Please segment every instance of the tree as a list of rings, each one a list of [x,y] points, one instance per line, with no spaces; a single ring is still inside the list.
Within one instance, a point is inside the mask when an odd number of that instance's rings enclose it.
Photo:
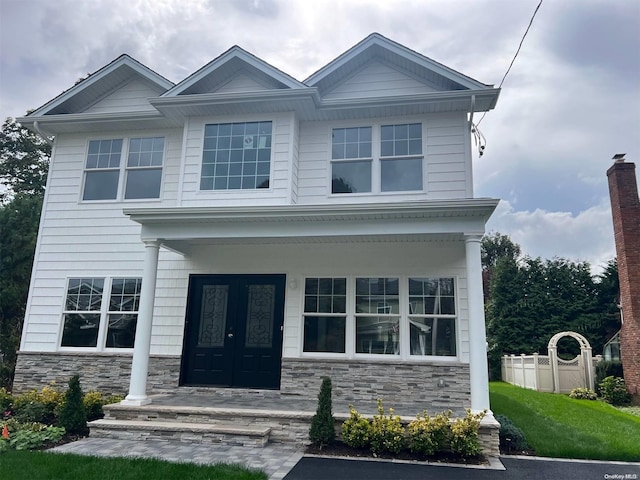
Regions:
[[[0,386],[11,387],[25,309],[37,236],[41,208],[44,194],[50,151],[50,145],[18,124],[9,117],[3,125],[0,136],[0,229]]]
[[[84,395],[80,385],[79,375],[75,374],[69,381],[69,386],[65,394],[64,400],[57,414],[59,425],[65,428],[68,433],[86,433],[87,427],[87,419],[86,410],[83,401]]]
[[[309,437],[312,443],[316,445],[321,449],[325,446],[329,445],[333,442],[335,438],[334,419],[332,411],[332,385],[330,377],[324,377],[322,382],[318,399],[317,411],[312,420],[310,428]]]
[[[7,203],[13,196],[22,194],[29,195],[43,195],[46,182],[51,147],[44,139],[23,127],[10,117],[5,120],[0,133],[0,181],[6,190],[0,192],[0,203]]]
[[[488,299],[490,294],[490,286],[493,273],[499,261],[504,258],[513,260],[515,263],[521,254],[521,249],[519,245],[512,242],[509,236],[496,232],[485,235],[482,240],[481,247],[481,255],[483,279],[483,288],[485,303]]]

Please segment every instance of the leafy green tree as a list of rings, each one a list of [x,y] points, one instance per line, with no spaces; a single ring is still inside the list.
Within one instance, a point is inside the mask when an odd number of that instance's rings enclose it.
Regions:
[[[48,160],[51,150],[49,144],[11,119],[7,118],[0,133],[0,359],[0,385],[10,389],[12,382],[29,285],[48,167]]]

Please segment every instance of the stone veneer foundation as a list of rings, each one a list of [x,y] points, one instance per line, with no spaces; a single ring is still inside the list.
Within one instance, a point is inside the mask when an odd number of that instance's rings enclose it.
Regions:
[[[131,368],[132,354],[97,353],[47,352],[19,352],[18,355],[13,386],[13,393],[19,394],[32,389],[40,389],[51,382],[65,386],[68,382],[70,377],[76,374],[80,375],[83,391],[96,390],[106,394],[124,394],[128,393]],[[149,375],[147,384],[149,393],[161,393],[173,391],[178,387],[180,367],[180,356],[155,356],[151,355],[149,361]]]
[[[449,409],[460,411],[470,406],[470,374],[468,365],[457,363],[409,363],[398,361],[384,361],[317,359],[298,359],[282,358],[281,393],[286,394],[298,394],[316,398],[323,376],[331,377],[334,402],[351,403],[355,405],[360,401],[369,402],[381,397],[387,406],[428,405],[430,411]]]

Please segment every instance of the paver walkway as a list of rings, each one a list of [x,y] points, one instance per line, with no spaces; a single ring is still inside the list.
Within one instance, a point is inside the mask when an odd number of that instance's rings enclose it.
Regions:
[[[264,448],[252,447],[216,445],[200,445],[173,441],[153,440],[139,441],[89,437],[84,439],[56,447],[50,451],[94,456],[119,457],[153,458],[176,462],[188,462],[202,464],[229,463],[238,463],[250,468],[259,469],[265,471],[271,480],[282,480],[304,455],[295,445],[277,444],[267,444]]]

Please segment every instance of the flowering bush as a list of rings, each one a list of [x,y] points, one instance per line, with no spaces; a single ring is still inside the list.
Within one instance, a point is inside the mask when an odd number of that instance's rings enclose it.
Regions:
[[[595,392],[587,388],[575,388],[570,392],[569,397],[574,399],[591,400],[596,400],[597,396]]]
[[[436,452],[445,450],[451,434],[450,423],[450,419],[451,411],[443,412],[430,418],[426,410],[422,414],[418,414],[416,419],[409,423],[408,428],[410,447],[412,451],[426,455],[432,455]]]
[[[394,416],[394,412],[393,408],[389,408],[389,416],[385,415],[381,398],[377,400],[378,409],[378,415],[374,415],[371,427],[371,449],[373,453],[389,452],[397,454],[406,446],[405,429],[402,424],[399,416]]]
[[[343,422],[341,432],[342,438],[345,444],[354,448],[365,448],[370,446],[371,432],[371,425],[369,421],[361,416],[354,408],[353,405],[349,405],[350,414],[350,418]]]

